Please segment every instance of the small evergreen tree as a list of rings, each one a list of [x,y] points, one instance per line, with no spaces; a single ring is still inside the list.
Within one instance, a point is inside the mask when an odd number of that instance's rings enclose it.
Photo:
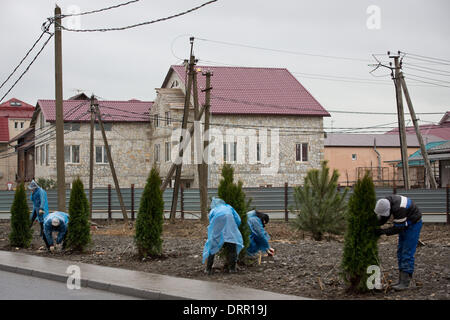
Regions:
[[[19,247],[26,248],[30,246],[32,239],[32,231],[30,227],[30,211],[27,203],[26,194],[25,188],[22,182],[18,187],[15,192],[14,200],[10,210],[11,214],[10,222],[11,230],[9,236],[10,245],[15,247]]]
[[[69,203],[69,220],[68,229],[65,242],[66,242],[66,248],[69,248],[75,251],[84,251],[90,242],[91,238],[90,234],[89,209],[89,203],[84,190],[84,186],[81,180],[78,178],[73,181],[72,186]]]
[[[219,183],[218,190],[218,196],[228,204],[233,207],[241,218],[241,222],[239,229],[241,233],[243,238],[243,242],[244,246],[239,255],[239,259],[241,260],[245,257],[247,249],[250,243],[250,229],[248,225],[247,218],[247,213],[250,209],[251,198],[246,202],[246,197],[242,187],[243,185],[242,181],[238,181],[238,184],[234,183],[234,170],[230,164],[224,164],[222,171],[222,178]]]
[[[343,277],[348,286],[348,291],[354,293],[367,291],[368,289],[366,284],[369,274],[367,274],[367,268],[372,265],[378,265],[378,251],[377,242],[378,238],[373,231],[378,227],[378,220],[374,211],[376,200],[375,188],[372,180],[367,173],[363,178],[358,181],[354,188],[354,192],[349,199],[347,218],[348,224],[345,240],[342,262]]]
[[[140,258],[144,258],[148,256],[160,256],[162,253],[162,245],[163,241],[161,237],[163,229],[164,211],[164,207],[163,194],[160,188],[161,184],[161,180],[157,168],[152,168],[148,178],[140,201],[140,205],[137,217],[135,231],[135,241]]]
[[[298,230],[310,231],[315,240],[321,240],[325,232],[336,234],[340,234],[345,228],[345,213],[346,205],[345,198],[347,193],[347,189],[342,193],[339,192],[337,183],[339,175],[335,169],[330,177],[330,170],[327,165],[327,161],[323,161],[320,170],[316,169],[309,170],[305,178],[303,187],[298,187],[294,188],[294,193],[295,209],[291,209],[297,216],[294,225]]]

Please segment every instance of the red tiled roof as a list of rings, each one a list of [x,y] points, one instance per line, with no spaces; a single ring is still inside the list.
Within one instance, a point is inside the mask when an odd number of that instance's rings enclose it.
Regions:
[[[9,140],[9,133],[8,118],[6,117],[0,117],[0,142],[8,142]]]
[[[325,147],[374,147],[375,141],[377,147],[399,147],[400,143],[398,135],[384,134],[349,134],[333,133],[329,133],[326,138],[324,142]],[[420,147],[417,137],[414,132],[414,134],[407,134],[406,137],[407,147]],[[423,135],[424,142],[426,143],[444,140],[439,137],[431,135]]]
[[[140,101],[136,100],[128,101],[104,101],[98,100],[99,108],[102,115],[102,120],[106,122],[149,122],[149,111],[153,103],[149,101]],[[81,122],[90,121],[90,100],[64,100],[63,105],[64,121],[77,121]],[[56,120],[55,107],[55,100],[38,100],[37,104],[41,109],[45,117],[46,121],[53,122]]]
[[[321,116],[331,116],[287,69],[277,68],[220,67],[214,66],[196,66],[197,69],[212,71],[211,85],[213,88],[211,92],[211,113],[216,114],[261,114],[284,115]],[[184,84],[186,73],[185,67],[181,65],[172,65],[162,87],[164,87],[172,71],[176,72]],[[205,77],[199,72],[197,77],[199,89],[205,89]],[[199,103],[204,104],[204,94],[199,94]]]
[[[419,126],[421,134],[424,135],[433,135],[443,139],[444,140],[450,140],[450,123],[447,122],[439,125],[423,125]],[[406,133],[409,134],[415,134],[415,130],[414,127],[406,127]],[[388,134],[398,134],[398,127],[387,132],[385,133]]]
[[[28,104],[22,101],[15,98],[13,98],[1,104],[0,105],[0,116],[6,117],[17,118],[27,119],[31,119],[34,111],[34,106]]]

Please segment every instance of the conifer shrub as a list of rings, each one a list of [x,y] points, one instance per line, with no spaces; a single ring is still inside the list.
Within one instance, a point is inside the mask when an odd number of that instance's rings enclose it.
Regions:
[[[161,179],[158,171],[156,168],[152,168],[147,180],[144,190],[141,197],[139,209],[137,216],[135,228],[135,241],[138,251],[138,253],[141,258],[145,258],[149,256],[158,256],[162,255],[162,236],[164,217],[164,207],[163,194],[160,188],[161,184]]]
[[[69,218],[68,229],[65,242],[65,247],[74,251],[83,252],[90,243],[91,239],[90,232],[89,211],[89,203],[84,190],[84,186],[80,178],[78,178],[72,182],[72,189],[70,194],[69,207]]]
[[[378,227],[378,220],[374,211],[376,200],[375,188],[371,177],[367,174],[355,184],[353,195],[349,198],[347,217],[347,229],[345,237],[344,248],[342,262],[342,275],[344,280],[348,286],[347,290],[353,293],[364,292],[368,290],[366,282],[370,274],[367,273],[367,268],[372,265],[378,265],[378,251],[377,242],[378,238],[375,234],[374,230]]]
[[[11,214],[10,222],[11,230],[9,236],[10,245],[16,247],[26,248],[30,246],[32,239],[32,231],[30,225],[30,211],[27,203],[26,194],[25,188],[23,182],[16,188],[14,199],[10,210]]]
[[[223,178],[219,181],[218,192],[218,196],[228,204],[233,207],[240,217],[241,219],[241,223],[239,229],[243,238],[243,244],[244,246],[239,255],[239,260],[243,260],[246,255],[247,248],[249,247],[250,241],[250,233],[251,231],[248,225],[247,218],[247,213],[250,209],[251,199],[246,200],[246,196],[243,190],[243,185],[242,181],[234,182],[234,170],[230,164],[224,164],[221,173]],[[226,251],[218,254],[221,256],[227,255]]]
[[[311,232],[314,239],[318,241],[322,240],[324,233],[341,234],[345,229],[345,220],[346,200],[347,188],[342,194],[338,189],[338,179],[339,175],[337,170],[334,170],[330,176],[330,170],[327,165],[327,161],[323,161],[320,169],[315,169],[309,170],[305,178],[303,187],[294,187],[294,196],[295,206],[290,211],[297,215],[293,224],[296,229]]]

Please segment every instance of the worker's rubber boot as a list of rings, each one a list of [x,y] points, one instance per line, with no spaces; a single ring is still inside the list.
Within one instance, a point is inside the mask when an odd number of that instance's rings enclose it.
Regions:
[[[235,273],[237,272],[236,268],[237,256],[236,249],[236,245],[232,246],[229,246],[228,257],[229,258],[228,263],[228,268],[230,273]]]
[[[207,259],[207,264],[205,272],[206,273],[209,275],[212,275],[213,273],[212,267],[214,262],[214,255],[209,255]]]
[[[43,237],[44,233],[43,232],[44,227],[43,229],[43,223],[40,223],[40,237]]]
[[[412,274],[409,274],[405,272],[401,271],[400,274],[400,283],[392,287],[394,290],[399,291],[405,290],[409,288],[411,279],[412,279]]]
[[[401,281],[401,275],[402,271],[399,271],[398,280],[397,282],[391,285],[391,287],[396,286],[397,286],[401,283],[400,279]]]

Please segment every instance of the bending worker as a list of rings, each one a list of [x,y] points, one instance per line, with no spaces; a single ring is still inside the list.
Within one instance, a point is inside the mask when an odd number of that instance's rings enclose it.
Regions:
[[[399,234],[397,254],[399,274],[399,282],[392,287],[396,290],[403,290],[408,288],[414,271],[414,257],[422,226],[422,215],[419,209],[412,200],[406,197],[394,194],[381,199],[377,202],[374,210],[379,219],[379,225],[385,224],[392,215],[394,226],[386,229],[376,229],[377,235],[385,234],[390,235]]]
[[[51,213],[45,218],[44,223],[44,236],[46,239],[46,243],[47,249],[53,252],[55,248],[52,233],[56,232],[58,233],[56,243],[58,245],[62,244],[62,249],[66,248],[65,247],[65,238],[67,233],[69,218],[68,214],[60,211],[56,211]]]
[[[260,251],[265,252],[271,257],[274,253],[274,249],[270,247],[269,242],[270,237],[265,230],[265,226],[269,221],[269,217],[267,214],[254,210],[247,213],[248,220],[248,224],[250,228],[251,232],[250,237],[250,243],[247,253],[252,256],[256,254]]]
[[[227,204],[221,199],[213,196],[211,203],[211,210],[208,216],[209,220],[208,233],[208,238],[203,251],[203,263],[207,260],[206,272],[210,275],[212,274],[212,268],[214,261],[215,254],[223,247],[227,250],[227,260],[228,271],[233,273],[236,272],[236,264],[238,255],[243,247],[243,239],[238,226],[241,224],[241,220],[234,208]]]
[[[28,187],[28,189],[32,191],[31,198],[33,205],[32,213],[31,218],[31,223],[30,227],[32,226],[35,220],[39,221],[41,229],[40,231],[40,235],[43,236],[43,228],[44,218],[49,214],[47,194],[45,190],[40,187],[33,179]],[[45,243],[45,236],[44,241]]]

